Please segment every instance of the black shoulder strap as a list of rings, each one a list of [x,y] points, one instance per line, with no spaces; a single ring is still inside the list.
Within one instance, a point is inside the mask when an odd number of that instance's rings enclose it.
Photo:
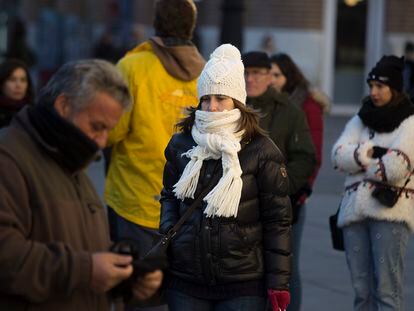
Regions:
[[[183,215],[179,220],[168,232],[164,237],[164,239],[170,240],[173,236],[174,237],[183,224],[200,204],[204,198],[214,187],[218,182],[221,177],[218,173],[217,171],[218,164],[222,161],[218,160],[214,170],[213,171],[213,176],[208,184],[203,190],[200,194],[193,202]]]

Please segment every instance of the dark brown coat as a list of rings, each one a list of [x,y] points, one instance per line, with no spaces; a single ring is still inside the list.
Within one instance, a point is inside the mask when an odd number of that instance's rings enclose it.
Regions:
[[[108,249],[110,242],[104,208],[89,179],[83,171],[70,175],[44,152],[44,143],[31,126],[26,114],[21,114],[4,133],[0,134],[0,310],[77,310],[109,310],[109,304],[105,295],[98,295],[89,290],[92,267],[91,253]]]

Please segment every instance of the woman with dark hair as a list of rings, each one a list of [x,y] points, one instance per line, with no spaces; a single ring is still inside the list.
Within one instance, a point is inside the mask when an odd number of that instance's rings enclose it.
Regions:
[[[214,51],[199,77],[197,86],[200,103],[197,108],[190,108],[190,115],[177,125],[181,132],[173,136],[165,151],[167,161],[165,165],[161,206],[160,232],[165,234],[180,218],[203,190],[209,191],[174,238],[170,247],[169,262],[170,266],[166,278],[167,298],[170,311],[211,310],[265,310],[267,295],[274,311],[285,310],[289,302],[288,282],[290,277],[290,234],[291,210],[288,195],[288,180],[282,154],[259,126],[257,113],[246,106],[246,94],[244,76],[244,68],[239,50],[230,44],[224,44]],[[212,178],[214,183],[209,187]]]
[[[321,165],[322,157],[323,133],[323,112],[327,110],[329,106],[329,100],[322,93],[310,88],[309,83],[301,71],[288,54],[279,53],[271,56],[272,69],[271,67],[272,81],[272,85],[280,92],[284,92],[288,94],[290,103],[300,107],[305,112],[307,120],[316,152],[317,165],[313,174],[309,180],[307,185],[300,190],[296,194],[291,195],[293,215],[293,230],[292,234],[293,240],[292,248],[293,258],[293,262],[292,277],[290,286],[292,297],[292,302],[289,306],[289,311],[296,311],[300,310],[301,300],[301,280],[299,272],[300,251],[301,241],[305,219],[306,211],[304,206],[307,198],[311,195],[313,185]]]
[[[414,229],[414,177],[412,179],[414,158],[414,106],[403,91],[403,59],[395,56],[383,56],[368,75],[367,81],[370,91],[369,96],[363,99],[359,112],[348,123],[332,150],[332,159],[335,169],[346,173],[345,188],[338,217],[338,226],[343,228],[345,252],[355,294],[354,303],[354,310],[404,310],[403,296],[404,259],[410,234]]]
[[[8,125],[15,114],[24,106],[33,102],[33,89],[32,84],[27,66],[22,62],[16,59],[9,59],[0,64],[0,128]]]

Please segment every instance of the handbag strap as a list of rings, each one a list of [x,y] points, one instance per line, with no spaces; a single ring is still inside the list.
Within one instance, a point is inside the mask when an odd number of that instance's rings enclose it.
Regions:
[[[193,202],[190,206],[178,221],[167,233],[163,238],[163,242],[167,242],[173,238],[177,233],[183,224],[189,217],[199,205],[207,194],[210,192],[217,183],[221,177],[219,174],[216,174],[217,168],[220,161],[217,161],[216,165],[213,171],[213,176],[210,181],[200,194]]]
[[[402,187],[398,193],[398,197],[400,196],[410,181],[411,177],[414,172],[414,170],[412,171],[411,171],[408,177],[405,182],[403,187]]]

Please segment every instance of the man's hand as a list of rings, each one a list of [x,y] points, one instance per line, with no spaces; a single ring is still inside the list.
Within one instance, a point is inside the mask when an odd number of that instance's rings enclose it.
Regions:
[[[156,270],[156,271],[148,273],[138,279],[134,284],[132,289],[133,295],[135,300],[144,300],[149,298],[154,295],[161,285],[163,277],[163,274],[161,270]]]
[[[90,285],[92,290],[98,293],[103,293],[109,290],[118,284],[122,281],[130,277],[133,271],[132,262],[132,256],[120,255],[112,253],[106,252],[96,253],[92,254],[92,272],[91,281]]]

